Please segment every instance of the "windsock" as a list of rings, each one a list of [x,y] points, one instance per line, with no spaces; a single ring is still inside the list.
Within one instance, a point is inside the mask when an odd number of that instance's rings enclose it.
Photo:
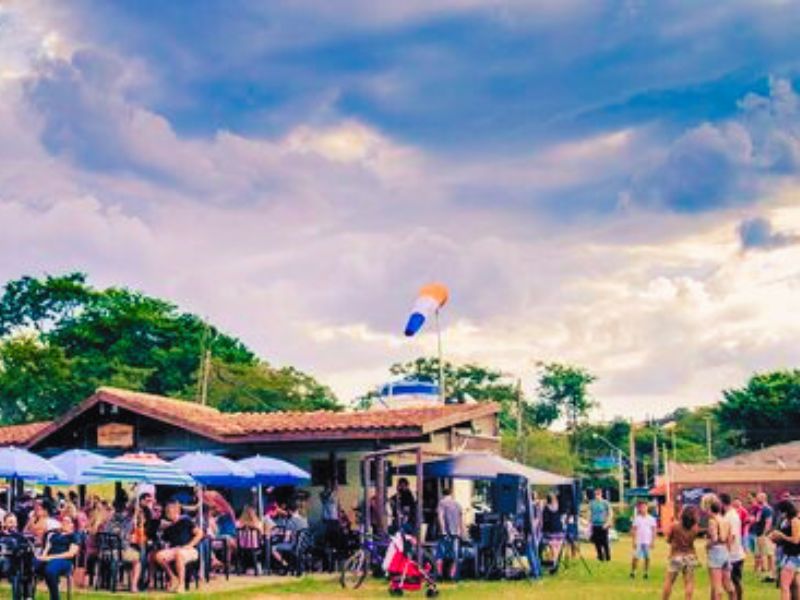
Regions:
[[[423,286],[420,290],[405,328],[405,335],[410,337],[414,335],[421,329],[428,318],[447,303],[449,296],[448,290],[443,284],[435,283]]]

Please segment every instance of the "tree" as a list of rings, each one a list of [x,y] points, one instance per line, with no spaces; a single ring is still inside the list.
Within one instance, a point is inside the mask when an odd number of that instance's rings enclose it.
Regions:
[[[540,422],[546,425],[550,425],[560,418],[566,418],[568,428],[573,434],[573,439],[575,439],[579,419],[586,417],[589,411],[595,404],[588,395],[588,386],[595,381],[596,377],[583,368],[557,363],[541,364],[540,369],[537,394],[538,400],[533,409],[538,416]]]
[[[29,422],[48,419],[69,409],[75,397],[81,397],[91,392],[90,387],[74,375],[72,368],[73,364],[60,348],[41,343],[33,334],[6,339],[0,345],[0,422],[7,423]]]
[[[446,361],[443,366],[448,399],[463,402],[469,400],[480,402],[492,401],[501,404],[500,421],[501,430],[512,431],[516,429],[517,391],[515,383],[500,371],[473,363],[458,366]],[[433,382],[439,382],[439,365],[438,358],[418,358],[410,362],[394,364],[390,368],[390,372],[396,376]],[[533,418],[529,405],[523,397],[523,418],[527,420]],[[367,395],[363,400],[368,401],[371,397]]]
[[[797,439],[800,426],[800,370],[785,370],[753,375],[743,388],[725,390],[721,401],[716,410],[716,416],[723,430],[724,439],[734,445],[743,448],[756,448]]]
[[[342,408],[331,389],[319,383],[312,377],[292,367],[274,368],[263,362],[255,364],[230,364],[215,358],[212,364],[209,382],[208,403],[224,412],[269,412],[279,410],[290,411],[332,410],[337,411]]]
[[[63,276],[41,278],[24,277],[7,283],[0,301],[0,389],[5,406],[0,409],[0,419],[7,423],[52,418],[83,399],[100,385],[113,385],[151,393],[195,398],[201,358],[208,351],[217,373],[226,373],[225,384],[216,376],[211,389],[219,405],[230,411],[254,407],[258,410],[303,410],[336,405],[336,400],[331,391],[308,375],[291,368],[274,369],[266,365],[239,340],[221,332],[195,315],[182,312],[172,303],[123,288],[95,289],[88,284],[84,274],[75,273]],[[223,400],[221,389],[228,390],[230,397]]]

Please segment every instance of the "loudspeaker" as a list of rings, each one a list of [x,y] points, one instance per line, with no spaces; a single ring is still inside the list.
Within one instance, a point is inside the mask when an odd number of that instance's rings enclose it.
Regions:
[[[498,474],[496,481],[496,511],[505,515],[516,515],[519,511],[519,500],[521,496],[520,492],[523,488],[525,479],[519,475],[509,474]]]

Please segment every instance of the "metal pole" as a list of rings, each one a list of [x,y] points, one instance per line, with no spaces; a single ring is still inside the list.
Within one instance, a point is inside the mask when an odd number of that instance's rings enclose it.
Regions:
[[[438,308],[435,312],[435,321],[437,336],[438,365],[439,367],[439,393],[440,401],[443,405],[446,400],[446,395],[445,386],[443,353],[442,339],[440,323],[440,312]]]
[[[707,453],[707,463],[713,463],[712,444],[712,438],[711,417],[705,417],[706,427],[706,431]]]
[[[618,474],[619,496],[619,500],[622,505],[625,501],[624,488],[624,476],[623,455],[622,451],[618,449]]]
[[[416,452],[416,485],[417,491],[416,514],[417,528],[416,526],[417,542],[417,563],[422,566],[423,554],[422,523],[423,515],[423,477],[422,454],[422,449],[418,448]]]

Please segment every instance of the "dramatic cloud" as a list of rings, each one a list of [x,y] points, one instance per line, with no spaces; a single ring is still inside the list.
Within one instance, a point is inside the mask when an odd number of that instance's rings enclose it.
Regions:
[[[773,249],[795,244],[800,242],[800,236],[793,234],[789,234],[775,231],[772,224],[768,219],[761,217],[757,217],[742,221],[738,227],[738,231],[741,244],[743,250],[758,249]]]
[[[729,2],[709,10],[599,2],[409,2],[394,6],[352,0],[347,11],[313,3],[198,2],[190,15],[176,3],[13,2],[0,5],[0,280],[41,272],[87,271],[97,285],[126,285],[173,299],[244,339],[267,359],[311,370],[348,399],[385,379],[389,364],[434,351],[432,336],[404,340],[401,327],[417,286],[432,279],[448,282],[454,299],[444,315],[446,355],[456,361],[480,360],[531,379],[537,359],[579,362],[600,376],[595,392],[605,415],[664,412],[675,406],[708,402],[756,369],[798,364],[800,326],[785,318],[796,306],[800,186],[797,181],[800,136],[797,92],[793,89],[796,17],[782,17],[777,3]]]

